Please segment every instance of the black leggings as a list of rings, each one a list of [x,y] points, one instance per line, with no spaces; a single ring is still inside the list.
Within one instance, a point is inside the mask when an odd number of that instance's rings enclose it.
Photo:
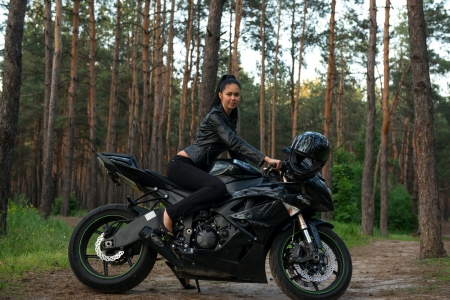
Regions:
[[[196,191],[184,199],[166,209],[169,216],[172,222],[189,211],[201,205],[220,199],[227,193],[226,186],[221,180],[197,167],[190,158],[177,155],[171,159],[167,167],[167,176],[174,182],[182,187]]]

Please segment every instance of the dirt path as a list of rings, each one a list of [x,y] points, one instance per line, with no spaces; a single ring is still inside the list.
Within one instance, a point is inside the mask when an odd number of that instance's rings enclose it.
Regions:
[[[94,292],[85,287],[78,281],[70,270],[65,270],[45,273],[37,275],[31,273],[20,282],[14,283],[6,293],[0,290],[0,299],[69,299],[73,300],[90,299],[204,299],[234,299],[238,298],[253,299],[271,299],[275,300],[288,299],[275,284],[267,264],[266,269],[269,284],[245,284],[212,282],[200,281],[201,294],[194,290],[184,291],[176,279],[162,260],[158,260],[154,269],[146,280],[137,287],[126,293],[118,295],[107,295]],[[433,278],[433,268],[418,262],[419,242],[412,242],[389,240],[377,240],[366,246],[350,250],[353,262],[353,276],[348,291],[340,298],[344,300],[371,299],[450,299],[450,283],[444,283],[436,282]],[[450,222],[446,222],[443,226],[446,237],[450,237]],[[450,241],[444,241],[446,250],[450,255]]]

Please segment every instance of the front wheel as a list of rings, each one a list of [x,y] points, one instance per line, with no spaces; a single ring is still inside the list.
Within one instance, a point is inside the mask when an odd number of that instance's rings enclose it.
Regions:
[[[98,208],[92,211],[82,219],[73,231],[69,244],[68,254],[71,267],[78,279],[85,285],[99,292],[106,293],[120,293],[131,289],[143,281],[148,275],[152,269],[156,260],[157,253],[152,250],[144,243],[139,241],[122,249],[113,250],[105,247],[103,239],[104,233],[113,234],[124,227],[137,217],[138,213],[130,209],[128,210],[122,205],[107,205]]]
[[[350,255],[348,250],[341,238],[329,228],[324,226],[319,226],[317,229],[324,248],[319,249],[320,262],[316,263],[309,261],[298,263],[292,261],[292,256],[299,257],[305,257],[307,252],[306,246],[302,240],[302,235],[299,231],[293,234],[292,228],[281,232],[276,238],[270,251],[269,261],[272,274],[276,283],[283,292],[292,299],[311,300],[329,300],[338,299],[346,290],[350,282],[352,275],[352,264]]]

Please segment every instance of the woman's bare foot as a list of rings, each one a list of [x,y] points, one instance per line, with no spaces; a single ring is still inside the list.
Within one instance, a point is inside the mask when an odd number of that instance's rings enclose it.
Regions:
[[[164,225],[167,229],[168,230],[171,232],[172,232],[172,221],[168,215],[166,210],[165,209],[163,218],[164,224]]]

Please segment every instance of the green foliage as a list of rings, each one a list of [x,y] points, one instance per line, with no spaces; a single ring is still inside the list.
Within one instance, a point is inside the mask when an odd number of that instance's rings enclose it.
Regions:
[[[73,191],[70,195],[69,206],[69,216],[75,216],[76,211],[78,207],[78,201],[75,196],[74,192]],[[52,215],[57,215],[59,214],[61,210],[62,200],[62,196],[60,196],[55,199],[55,203],[52,208]]]
[[[61,221],[51,218],[47,219],[43,219],[35,208],[31,206],[23,196],[18,196],[13,200],[9,201],[7,222],[8,236],[0,238],[0,282],[5,282],[10,278],[18,278],[30,271],[36,272],[69,267],[67,256],[67,247],[71,233],[73,229]]]
[[[397,185],[389,190],[388,223],[388,229],[393,230],[409,232],[413,231],[416,225],[417,221],[417,217],[412,211],[412,200],[410,195],[404,187],[403,185]]]
[[[374,230],[374,236],[364,236],[360,235],[360,228],[361,228],[359,223],[347,223],[336,221],[331,222],[334,226],[334,230],[344,241],[348,248],[359,247],[367,245],[373,240],[378,239],[386,239],[386,237],[379,234],[379,230],[377,229]],[[400,232],[394,230],[389,234],[389,239],[398,240],[414,241],[418,241],[418,238],[403,234]]]
[[[334,163],[332,167],[333,196],[334,200],[335,208],[333,216],[336,221],[350,223],[359,223],[361,219],[361,209],[360,205],[361,193],[361,188],[362,166],[360,163],[355,161],[355,155],[346,151],[340,150],[334,154]]]

